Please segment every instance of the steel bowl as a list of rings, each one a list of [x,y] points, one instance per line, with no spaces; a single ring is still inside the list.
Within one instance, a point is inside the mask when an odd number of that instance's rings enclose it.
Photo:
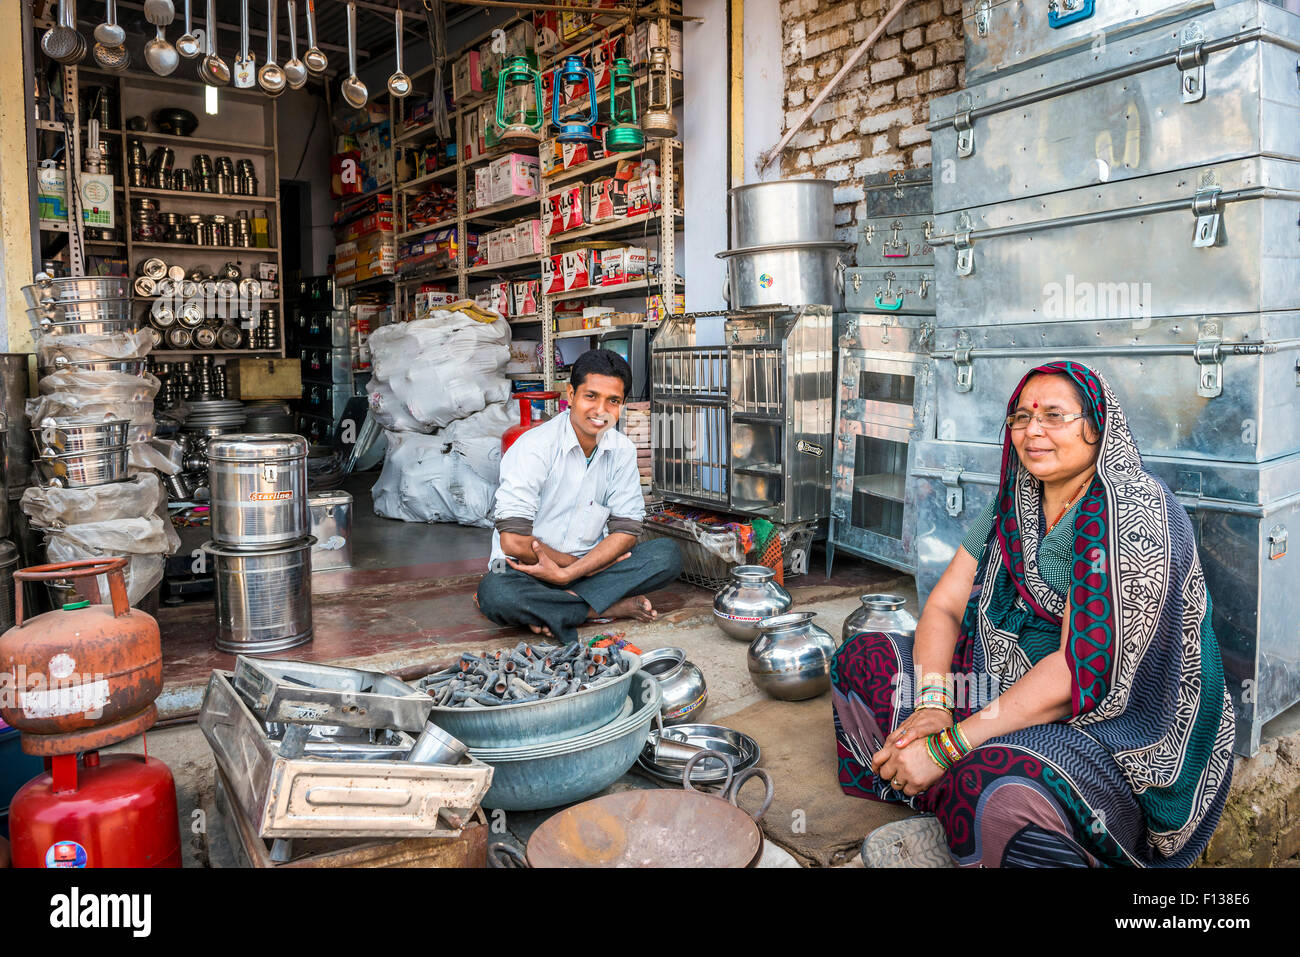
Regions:
[[[114,372],[142,377],[146,374],[148,361],[144,359],[90,360],[68,360],[61,356],[56,356],[54,365],[39,367],[38,372],[42,378],[63,371],[96,372]]]
[[[153,120],[159,131],[165,134],[184,137],[192,135],[198,124],[198,120],[194,113],[184,108],[167,107],[154,111]]]
[[[126,298],[104,298],[54,302],[26,309],[29,324],[34,328],[50,323],[98,321],[127,321],[132,318],[131,300]]]
[[[40,273],[35,278],[35,282],[22,287],[28,307],[35,308],[49,302],[64,302],[86,300],[122,298],[130,296],[131,280],[125,277],[69,277],[55,278],[46,273]]]
[[[539,745],[568,739],[602,727],[615,718],[627,697],[632,678],[641,670],[641,656],[622,650],[622,657],[632,665],[624,674],[580,691],[550,699],[471,709],[436,706],[430,712],[431,720],[471,748],[514,748]]]
[[[99,419],[48,418],[40,427],[30,429],[38,454],[45,456],[56,456],[100,451],[118,448],[127,445],[130,420],[117,418]]]
[[[736,774],[756,765],[761,759],[761,749],[753,738],[741,732],[717,725],[701,724],[681,724],[651,733],[638,759],[638,765],[649,774],[659,779],[677,784],[681,784],[685,761],[655,759],[655,738],[661,736],[665,739],[684,743],[691,746],[720,753],[732,759],[732,771]],[[704,757],[692,769],[691,780],[692,784],[720,784],[727,778],[727,767],[714,757]]]
[[[612,722],[597,733],[580,736],[562,747],[545,746],[534,749],[517,749],[517,755],[503,757],[489,749],[470,749],[470,755],[494,767],[492,785],[481,802],[485,808],[522,811],[554,807],[585,799],[609,787],[634,765],[661,704],[659,684],[653,677],[636,672],[627,686],[627,698],[640,703],[627,718]]]
[[[128,446],[124,445],[118,448],[109,448],[96,452],[58,456],[40,456],[33,461],[46,487],[85,488],[129,479],[127,472]]]
[[[138,326],[132,318],[118,320],[95,320],[54,322],[36,321],[31,324],[33,336],[88,335],[98,336],[137,332]]]

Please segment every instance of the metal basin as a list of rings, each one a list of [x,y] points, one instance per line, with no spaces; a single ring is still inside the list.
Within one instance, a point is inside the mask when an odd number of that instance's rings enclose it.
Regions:
[[[131,300],[123,298],[84,300],[52,302],[26,310],[29,323],[34,327],[46,322],[93,321],[126,321],[131,319]]]
[[[138,327],[134,320],[128,317],[120,320],[99,320],[48,322],[43,320],[31,322],[31,328],[34,336],[87,335],[97,336],[136,332]]]
[[[430,720],[473,749],[504,748],[519,748],[566,740],[604,726],[616,718],[628,695],[633,677],[641,671],[641,657],[622,650],[623,660],[630,663],[630,670],[616,678],[574,693],[554,698],[482,708],[434,707],[430,713]]]
[[[660,707],[661,695],[658,683],[653,677],[637,672],[628,688],[632,702],[639,704],[627,718],[612,723],[598,733],[577,738],[566,747],[541,746],[532,753],[522,748],[518,757],[503,758],[493,754],[491,749],[470,749],[470,756],[491,766],[494,772],[492,786],[482,800],[483,807],[507,810],[534,810],[572,803],[597,793],[615,782],[634,765]]]
[[[761,749],[753,738],[743,733],[722,726],[705,724],[679,724],[654,733],[646,743],[638,761],[640,767],[655,778],[681,785],[685,761],[655,759],[654,738],[659,735],[666,740],[679,741],[695,747],[725,755],[732,760],[732,771],[737,774],[758,764],[761,759]],[[706,756],[693,767],[691,778],[692,784],[719,784],[726,780],[728,772],[724,764],[713,756]]]
[[[36,282],[22,287],[28,307],[34,308],[51,301],[73,301],[87,299],[107,299],[129,297],[131,288],[131,280],[125,277],[74,277],[54,278],[42,272],[35,277]]]
[[[781,180],[744,185],[730,189],[733,248],[812,242],[835,242],[833,183],[826,180],[802,179],[798,180]]]
[[[34,461],[44,484],[50,487],[83,488],[127,480],[128,445],[93,452],[56,456],[41,456]]]
[[[131,422],[127,419],[94,420],[63,418],[49,418],[42,427],[30,429],[39,456],[57,456],[101,451],[118,448],[128,444],[128,430]]]
[[[39,375],[43,377],[62,371],[99,372],[115,372],[143,377],[147,370],[147,360],[142,359],[92,360],[69,360],[57,355],[55,365],[39,367]]]
[[[728,262],[727,300],[731,309],[766,309],[818,304],[831,306],[834,311],[841,311],[843,298],[843,270],[847,262],[846,255],[852,243],[816,242],[739,248],[716,254]]]

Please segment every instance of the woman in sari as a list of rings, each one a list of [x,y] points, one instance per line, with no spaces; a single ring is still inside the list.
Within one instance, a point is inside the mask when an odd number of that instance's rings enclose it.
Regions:
[[[913,641],[896,634],[865,633],[852,636],[835,655],[832,674],[840,785],[847,794],[907,804],[928,815],[879,829],[864,843],[864,859],[887,866],[1189,866],[1201,854],[1217,823],[1230,785],[1234,720],[1210,615],[1210,602],[1187,514],[1161,480],[1147,473],[1111,387],[1093,371],[1075,362],[1055,362],[1031,370],[1010,398],[999,488],[929,596]]]

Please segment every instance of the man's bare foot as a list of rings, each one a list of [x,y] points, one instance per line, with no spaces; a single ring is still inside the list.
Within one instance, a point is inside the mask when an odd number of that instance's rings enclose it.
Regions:
[[[533,634],[542,635],[549,637],[553,637],[552,633],[548,627],[543,626],[529,625],[529,628]]]
[[[644,596],[632,596],[616,602],[602,613],[602,617],[609,618],[628,618],[646,622],[657,620],[658,614],[653,608],[649,599]]]

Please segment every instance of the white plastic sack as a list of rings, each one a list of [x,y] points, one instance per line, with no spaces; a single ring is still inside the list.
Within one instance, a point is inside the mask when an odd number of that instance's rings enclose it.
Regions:
[[[518,403],[493,403],[481,411],[462,419],[454,421],[437,433],[441,437],[451,442],[454,450],[461,454],[470,468],[480,477],[495,487],[499,481],[502,436],[510,426],[518,423]]]
[[[116,333],[105,335],[77,335],[41,336],[36,343],[39,367],[53,366],[57,357],[61,356],[69,361],[124,360],[145,358],[152,348],[152,332],[148,329],[141,329],[134,333]]]
[[[129,600],[136,605],[163,580],[164,555],[179,546],[179,538],[168,522],[155,515],[143,517],[118,519],[71,525],[46,531],[46,546],[47,562],[54,563],[88,558],[125,557],[129,560],[125,575]],[[102,602],[110,601],[106,583],[101,580],[99,585]]]
[[[375,512],[378,516],[413,522],[445,522],[491,528],[491,517],[497,483],[487,481],[469,467],[467,459],[453,449],[453,444],[444,437],[412,432],[387,431],[388,448],[382,471],[372,491]]]
[[[40,395],[26,400],[25,411],[35,428],[47,417],[88,418],[92,419],[125,418],[132,422],[128,432],[128,442],[134,444],[149,440],[154,434],[153,400],[160,387],[159,380],[152,375],[138,376],[114,372],[63,371],[43,377],[38,384]]]
[[[19,506],[35,526],[47,528],[131,518],[166,517],[166,494],[160,478],[152,473],[142,473],[129,480],[81,489],[29,487],[23,493]],[[179,547],[180,538],[167,521],[164,534],[169,554]]]
[[[372,333],[369,340],[372,357],[372,375],[367,387],[370,407],[378,423],[388,430],[430,432],[509,398],[510,381],[501,374],[509,358],[510,326],[500,317],[489,323],[479,322],[461,313],[439,311],[428,319],[383,326]]]

